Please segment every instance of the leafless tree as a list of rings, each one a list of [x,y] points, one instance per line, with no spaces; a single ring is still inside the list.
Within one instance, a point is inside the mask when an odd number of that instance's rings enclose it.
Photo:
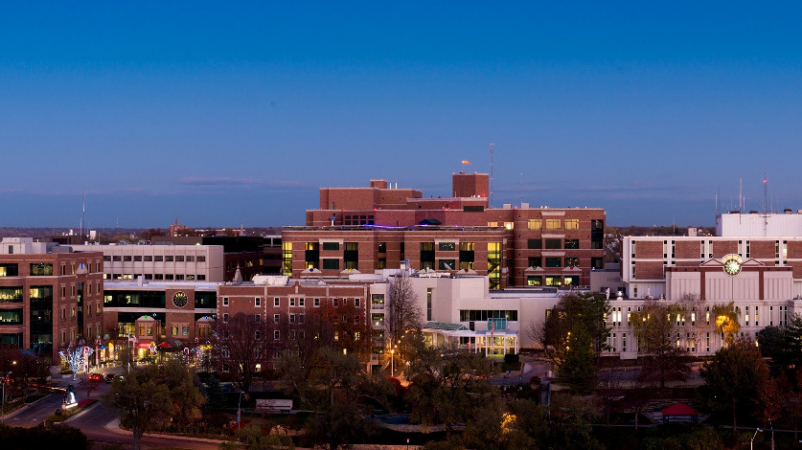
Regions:
[[[224,373],[229,372],[245,394],[249,394],[253,380],[260,371],[259,369],[265,369],[272,356],[276,341],[274,337],[274,325],[272,321],[265,320],[260,316],[249,315],[244,313],[239,313],[225,320],[218,320],[215,324],[214,350],[211,355],[216,366]]]
[[[406,276],[400,275],[390,279],[388,315],[388,319],[386,328],[388,341],[391,345],[398,343],[408,330],[419,330],[423,317],[417,296],[409,280]]]

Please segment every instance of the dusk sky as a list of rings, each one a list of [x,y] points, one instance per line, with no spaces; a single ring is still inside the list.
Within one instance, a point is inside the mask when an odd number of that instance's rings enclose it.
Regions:
[[[87,197],[87,227],[166,227],[175,220],[192,227],[302,225],[305,210],[317,208],[319,187],[367,186],[370,178],[386,179],[400,187],[422,189],[424,196],[449,196],[452,173],[461,169],[460,160],[471,161],[468,171],[490,172],[489,143],[494,142],[495,206],[523,201],[532,205],[605,207],[609,225],[713,225],[717,193],[723,210],[738,203],[738,181],[742,177],[747,209],[763,209],[763,171],[767,172],[772,207],[802,209],[802,26],[802,3],[796,2],[533,2],[216,2],[186,2],[3,2],[0,12],[0,226],[79,226],[83,192]]]

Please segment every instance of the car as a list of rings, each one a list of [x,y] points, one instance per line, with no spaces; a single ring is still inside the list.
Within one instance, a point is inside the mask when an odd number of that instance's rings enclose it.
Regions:
[[[105,373],[104,376],[105,382],[108,383],[112,383],[115,377],[115,374],[113,373]]]
[[[93,373],[89,375],[88,380],[91,381],[103,381],[103,376],[102,378],[101,374],[95,373]]]

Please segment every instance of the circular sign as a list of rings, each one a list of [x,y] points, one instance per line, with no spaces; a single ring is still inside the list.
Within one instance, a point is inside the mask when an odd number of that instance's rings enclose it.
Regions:
[[[175,306],[180,308],[185,306],[187,304],[188,300],[188,299],[187,295],[183,292],[178,291],[180,292],[175,293],[173,297],[173,303]]]
[[[726,255],[722,260],[723,265],[725,273],[731,276],[734,276],[740,273],[742,265],[742,260],[740,256],[736,255]]]

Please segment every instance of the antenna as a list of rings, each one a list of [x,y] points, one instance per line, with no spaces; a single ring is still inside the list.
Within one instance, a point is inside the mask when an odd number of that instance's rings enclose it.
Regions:
[[[494,143],[489,143],[491,161],[490,172],[490,183],[489,204],[490,208],[493,208],[493,173],[494,165],[493,161],[494,151]]]
[[[739,203],[738,207],[740,212],[743,212],[745,204],[745,203],[742,192],[742,178],[739,178]]]
[[[84,231],[86,203],[86,195],[84,191],[83,195],[82,214],[81,218],[80,231],[81,238],[83,241],[84,235]]]
[[[764,189],[764,195],[763,214],[767,214],[768,201],[767,190],[767,180],[766,171],[764,168],[764,177],[763,181]]]

